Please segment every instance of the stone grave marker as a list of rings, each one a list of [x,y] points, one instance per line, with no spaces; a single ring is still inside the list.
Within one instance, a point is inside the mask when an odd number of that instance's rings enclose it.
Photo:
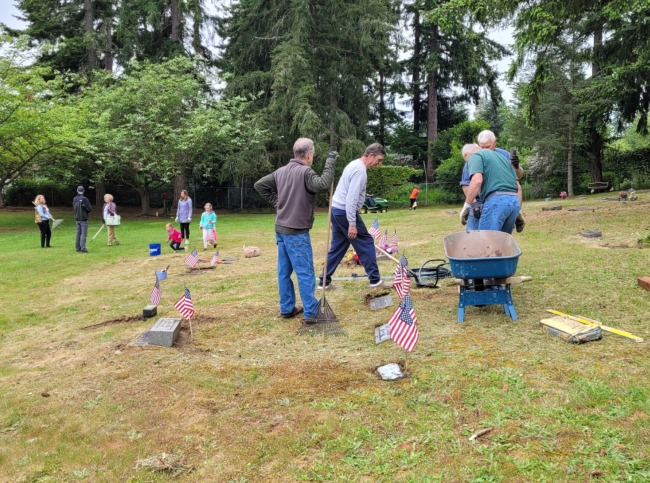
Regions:
[[[392,296],[390,294],[378,297],[370,299],[369,304],[370,309],[376,310],[391,306],[393,305],[393,301]]]
[[[138,345],[156,345],[166,347],[171,347],[178,337],[181,329],[181,319],[177,318],[159,318],[156,322],[143,336],[138,342]]]
[[[388,323],[384,324],[375,328],[375,344],[379,344],[388,340],[391,340],[390,333],[390,327]]]
[[[145,319],[153,317],[157,315],[157,306],[152,304],[151,304],[144,306],[143,313],[143,318]]]
[[[395,363],[390,363],[383,366],[377,367],[377,372],[382,379],[388,381],[400,379],[406,375],[402,371],[399,365]]]

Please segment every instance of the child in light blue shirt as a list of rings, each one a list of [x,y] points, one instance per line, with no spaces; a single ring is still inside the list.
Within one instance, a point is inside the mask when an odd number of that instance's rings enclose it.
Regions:
[[[215,249],[217,246],[217,235],[216,230],[217,216],[213,209],[212,205],[210,203],[206,203],[204,207],[205,211],[201,214],[200,224],[199,228],[202,229],[204,249],[207,249],[208,244],[212,244]]]

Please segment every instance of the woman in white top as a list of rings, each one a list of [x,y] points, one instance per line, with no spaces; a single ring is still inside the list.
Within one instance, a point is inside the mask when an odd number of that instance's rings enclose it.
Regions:
[[[36,222],[39,228],[41,237],[41,248],[50,247],[51,231],[49,222],[52,217],[45,200],[44,196],[39,194],[36,197],[33,203],[35,207],[36,215]]]
[[[109,215],[116,215],[116,205],[113,201],[113,196],[110,194],[105,194],[104,196],[103,215],[103,219],[106,224],[106,220]],[[109,247],[114,243],[117,245],[121,245],[115,234],[115,226],[110,225],[106,225],[107,230],[108,234],[108,241],[107,243]]]

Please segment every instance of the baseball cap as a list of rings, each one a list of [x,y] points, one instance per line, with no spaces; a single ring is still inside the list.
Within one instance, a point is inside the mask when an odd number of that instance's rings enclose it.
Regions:
[[[78,186],[77,189],[77,193],[84,193],[84,191],[85,191],[83,186]]]

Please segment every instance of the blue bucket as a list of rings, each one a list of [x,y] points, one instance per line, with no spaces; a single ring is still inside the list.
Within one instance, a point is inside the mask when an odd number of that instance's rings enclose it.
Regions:
[[[161,281],[167,279],[167,272],[166,270],[162,270],[160,271],[156,271],[156,276],[157,280]]]
[[[150,256],[157,256],[161,254],[161,244],[157,243],[153,243],[155,244],[150,244],[149,247]]]

